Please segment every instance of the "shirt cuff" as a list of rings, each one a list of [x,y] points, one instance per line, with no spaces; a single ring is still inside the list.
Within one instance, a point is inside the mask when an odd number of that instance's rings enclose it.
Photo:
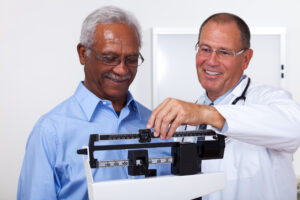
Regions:
[[[228,125],[226,121],[225,121],[224,125],[221,131],[219,132],[222,133],[223,133],[223,134],[228,131]]]

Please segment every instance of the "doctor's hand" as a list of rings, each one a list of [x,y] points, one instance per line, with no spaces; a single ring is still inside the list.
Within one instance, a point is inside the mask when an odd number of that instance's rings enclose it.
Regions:
[[[187,102],[172,98],[167,98],[153,111],[148,121],[147,126],[148,129],[154,128],[154,134],[157,138],[159,135],[161,139],[169,139],[180,125],[191,125],[195,126],[201,124],[208,124],[213,126],[221,130],[223,128],[225,121],[224,117],[212,106],[202,105]]]

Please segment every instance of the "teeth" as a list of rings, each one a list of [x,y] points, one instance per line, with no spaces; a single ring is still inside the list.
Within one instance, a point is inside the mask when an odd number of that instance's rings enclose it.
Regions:
[[[206,70],[205,71],[206,73],[210,75],[218,75],[222,73],[219,72],[214,72]]]

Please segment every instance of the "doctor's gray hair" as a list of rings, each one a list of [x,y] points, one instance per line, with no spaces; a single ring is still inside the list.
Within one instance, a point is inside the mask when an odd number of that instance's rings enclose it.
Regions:
[[[135,30],[137,35],[139,46],[140,49],[141,47],[141,29],[137,19],[130,12],[126,11],[114,6],[106,6],[98,9],[93,12],[89,15],[87,16],[82,25],[80,40],[81,44],[87,47],[91,47],[94,43],[94,35],[96,28],[98,24],[113,24],[117,23],[122,24],[126,24],[133,27]]]
[[[201,33],[203,28],[207,23],[211,22],[220,23],[220,24],[225,23],[234,22],[237,26],[240,32],[240,38],[243,48],[247,49],[250,48],[250,36],[251,38],[250,30],[248,26],[245,21],[238,16],[230,13],[217,13],[213,15],[212,15],[205,20],[202,24],[200,28],[198,38],[198,42],[200,39]]]

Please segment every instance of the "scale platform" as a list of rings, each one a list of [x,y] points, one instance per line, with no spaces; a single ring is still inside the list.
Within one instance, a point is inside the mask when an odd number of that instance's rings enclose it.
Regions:
[[[82,149],[77,150],[77,153],[83,155],[83,158],[87,181],[89,199],[94,200],[107,199],[112,200],[121,199],[142,200],[159,199],[174,200],[195,199],[208,194],[221,190],[225,187],[226,178],[225,173],[221,172],[209,173],[205,174],[201,173],[201,164],[202,160],[215,159],[219,159],[223,158],[225,145],[224,136],[216,134],[213,130],[209,130],[205,129],[192,131],[183,131],[175,132],[172,137],[198,137],[197,143],[187,142],[161,142],[151,143],[151,139],[156,137],[150,129],[140,129],[138,133],[114,134],[90,134],[89,146]],[[98,182],[94,182],[91,170],[94,168],[101,168],[103,167],[128,167],[128,175],[133,176],[145,175],[144,179],[127,179]],[[128,148],[128,160],[119,160],[107,161],[99,160],[93,156],[95,151],[123,150]],[[159,147],[171,147],[171,153],[169,157],[155,158],[148,158],[148,148],[157,148]],[[171,175],[167,176],[156,176],[156,169],[149,169],[149,164],[171,164]],[[104,140],[135,140],[138,139],[139,143],[131,144],[107,145],[96,145],[95,143]]]
[[[226,180],[225,173],[221,172],[215,173],[210,173],[180,176],[175,175],[154,177],[153,178],[139,179],[129,179],[113,181],[94,182],[92,176],[91,169],[88,160],[84,159],[87,177],[89,200],[98,200],[102,199],[111,200],[125,199],[138,200],[142,199],[145,200],[161,199],[168,200],[189,200],[224,189]]]

